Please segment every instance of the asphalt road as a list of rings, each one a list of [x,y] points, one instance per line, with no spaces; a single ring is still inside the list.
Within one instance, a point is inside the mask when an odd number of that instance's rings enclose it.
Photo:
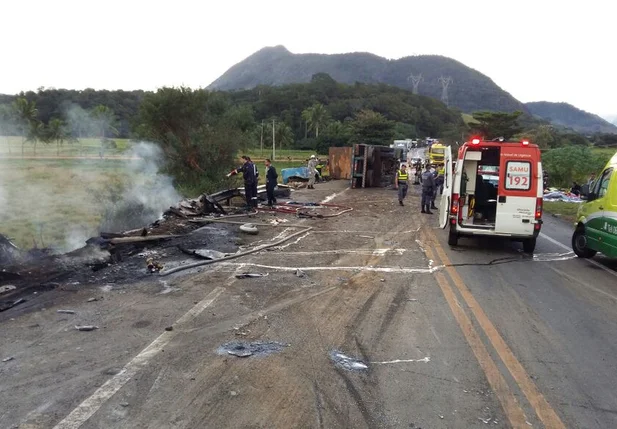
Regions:
[[[133,285],[100,285],[96,288],[67,287],[32,298],[25,305],[0,314],[0,359],[15,357],[0,364],[0,428],[397,428],[610,428],[617,427],[617,348],[617,281],[610,261],[591,262],[575,259],[568,249],[569,226],[548,218],[533,259],[523,255],[518,243],[461,239],[457,248],[448,248],[435,216],[419,215],[417,191],[413,187],[404,207],[398,206],[395,191],[382,189],[346,190],[343,182],[334,182],[295,192],[294,200],[319,201],[330,195],[329,202],[354,207],[354,211],[334,218],[297,220],[272,228],[265,227],[252,239],[267,242],[299,230],[290,224],[314,228],[278,248],[213,266]],[[218,348],[231,341],[277,341],[285,346],[270,354],[235,357]],[[236,279],[235,274],[249,271],[269,274],[260,278]],[[96,324],[100,329],[90,332],[75,331],[75,324]],[[337,352],[359,360],[346,366]],[[65,308],[75,309],[75,316],[56,312]]]

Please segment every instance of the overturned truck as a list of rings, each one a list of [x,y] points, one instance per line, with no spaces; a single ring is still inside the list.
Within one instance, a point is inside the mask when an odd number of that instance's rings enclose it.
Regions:
[[[402,156],[402,152],[400,149],[384,146],[357,144],[353,146],[352,169],[352,188],[379,187],[385,187],[393,184],[396,172],[399,167]]]

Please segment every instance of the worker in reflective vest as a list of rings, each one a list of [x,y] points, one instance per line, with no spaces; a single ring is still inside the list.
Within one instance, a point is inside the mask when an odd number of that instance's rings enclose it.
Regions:
[[[395,189],[398,189],[398,196],[399,204],[403,207],[403,201],[406,196],[408,189],[408,173],[406,169],[406,165],[402,164],[399,170],[397,170],[395,178]]]

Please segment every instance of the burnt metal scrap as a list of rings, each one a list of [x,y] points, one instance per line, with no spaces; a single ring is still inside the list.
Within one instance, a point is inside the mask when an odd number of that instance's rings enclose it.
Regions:
[[[262,342],[246,342],[234,341],[223,344],[217,351],[219,354],[228,355],[232,355],[238,357],[260,356],[267,355],[281,351],[290,345],[274,341]]]

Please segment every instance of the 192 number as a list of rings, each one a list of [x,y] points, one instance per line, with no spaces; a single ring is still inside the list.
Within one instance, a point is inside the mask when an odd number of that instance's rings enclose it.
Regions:
[[[513,175],[509,176],[509,187],[520,188],[527,188],[529,179],[527,176],[511,176]]]

